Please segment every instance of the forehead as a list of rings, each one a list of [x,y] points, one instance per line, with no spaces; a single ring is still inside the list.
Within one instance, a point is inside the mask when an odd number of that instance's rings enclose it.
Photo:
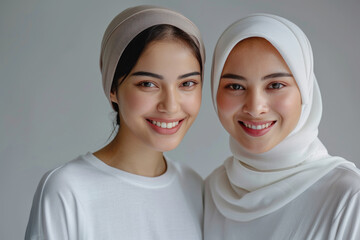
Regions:
[[[182,74],[194,71],[200,71],[200,64],[187,45],[179,41],[175,40],[160,40],[149,43],[143,52],[140,56],[131,72],[142,71],[146,71],[158,74],[165,76],[182,75]]]
[[[255,51],[262,52],[267,52],[272,53],[276,55],[280,55],[280,54],[277,50],[270,42],[263,38],[259,37],[250,37],[252,38],[247,38],[237,43],[231,51],[229,55],[229,56],[236,53],[238,54],[251,52]]]
[[[222,73],[227,70],[233,71],[250,72],[258,72],[256,71],[262,72],[283,71],[290,72],[287,64],[281,55],[277,50],[270,42],[263,38],[257,37],[252,37],[241,41],[236,44],[229,54],[224,64]]]
[[[182,42],[176,39],[163,39],[159,40],[155,40],[148,43],[146,45],[140,55],[138,59],[138,62],[143,60],[147,58],[150,58],[150,60],[157,57],[162,57],[167,55],[172,52],[176,53],[181,52],[187,53],[191,52],[189,48]]]
[[[158,49],[171,47],[182,48],[182,49],[190,51],[190,49],[186,43],[182,40],[174,38],[165,38],[163,39],[155,40],[148,43],[144,49],[143,53],[144,52],[149,51],[155,51]]]

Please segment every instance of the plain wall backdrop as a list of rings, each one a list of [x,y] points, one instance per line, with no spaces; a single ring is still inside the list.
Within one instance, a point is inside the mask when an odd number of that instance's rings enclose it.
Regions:
[[[196,121],[178,148],[166,154],[172,159],[183,162],[192,167],[204,178],[215,168],[221,164],[230,153],[228,147],[228,135],[220,124],[213,109],[210,93],[210,73],[212,53],[217,40],[226,27],[236,20],[249,14],[257,12],[264,12],[280,15],[296,23],[307,35],[312,45],[315,62],[315,73],[318,79],[323,98],[323,115],[320,127],[320,138],[332,155],[338,155],[356,163],[360,167],[359,127],[360,117],[360,83],[359,79],[360,59],[360,0],[331,1],[309,0],[302,1],[264,0],[251,1],[229,0],[187,0],[177,1],[161,0],[147,1],[125,0],[61,0],[1,0],[0,5],[0,203],[0,239],[23,239],[34,193],[41,176],[47,171],[89,151],[93,152],[105,145],[112,130],[113,115],[102,89],[99,65],[100,43],[105,29],[113,17],[126,8],[140,4],[149,4],[167,7],[182,13],[193,21],[199,28],[202,33],[207,51],[202,108]]]

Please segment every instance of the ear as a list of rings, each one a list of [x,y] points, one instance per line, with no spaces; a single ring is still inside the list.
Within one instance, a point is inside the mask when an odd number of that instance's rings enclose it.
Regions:
[[[116,92],[111,92],[110,94],[110,98],[111,102],[113,102],[117,104],[118,104],[118,101]]]

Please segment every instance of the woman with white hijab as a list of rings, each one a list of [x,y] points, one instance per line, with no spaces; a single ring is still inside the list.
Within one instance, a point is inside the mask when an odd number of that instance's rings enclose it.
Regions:
[[[232,155],[205,180],[204,240],[217,239],[272,239],[276,240],[289,239],[360,239],[360,173],[354,164],[342,158],[330,156],[318,137],[318,127],[322,112],[322,103],[318,84],[313,71],[313,58],[311,46],[305,34],[293,23],[281,17],[268,14],[254,14],[239,20],[226,29],[218,41],[214,52],[212,70],[212,96],[215,109],[223,126],[230,134],[230,147]]]
[[[178,13],[168,9],[151,6],[139,6],[127,9],[115,17],[106,29],[101,46],[100,66],[105,94],[117,115],[117,133],[113,140],[103,148],[93,153],[87,153],[45,174],[41,181],[35,194],[25,239],[93,240],[108,239],[151,239],[155,240],[184,239],[202,240],[203,206],[201,177],[191,169],[179,163],[171,161],[163,156],[163,152],[174,149],[181,141],[198,114],[201,102],[203,68],[205,59],[205,53],[199,30],[189,19]]]

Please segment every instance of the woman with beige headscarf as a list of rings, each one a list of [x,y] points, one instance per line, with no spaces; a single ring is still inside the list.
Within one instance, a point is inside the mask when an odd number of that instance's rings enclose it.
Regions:
[[[202,179],[192,170],[163,156],[163,152],[174,149],[180,142],[196,117],[200,108],[203,70],[205,57],[203,44],[197,27],[189,20],[180,14],[168,9],[149,6],[138,6],[124,11],[114,18],[105,32],[101,47],[100,66],[105,94],[117,114],[117,122],[118,130],[113,140],[105,147],[94,153],[87,153],[66,164],[46,173],[42,179],[35,194],[25,239],[84,239],[88,240],[111,239],[202,239],[203,208],[202,203]]]
[[[215,109],[223,126],[230,135],[230,147],[232,154],[225,162],[208,177],[205,184],[204,239],[209,240],[247,239],[258,240],[271,239],[275,240],[334,239],[360,239],[360,172],[351,162],[339,157],[330,156],[325,147],[318,138],[318,127],[322,112],[322,103],[318,84],[313,69],[313,57],[310,44],[304,33],[293,23],[281,17],[268,14],[254,14],[236,22],[226,29],[218,41],[214,53],[212,71],[212,93]]]

